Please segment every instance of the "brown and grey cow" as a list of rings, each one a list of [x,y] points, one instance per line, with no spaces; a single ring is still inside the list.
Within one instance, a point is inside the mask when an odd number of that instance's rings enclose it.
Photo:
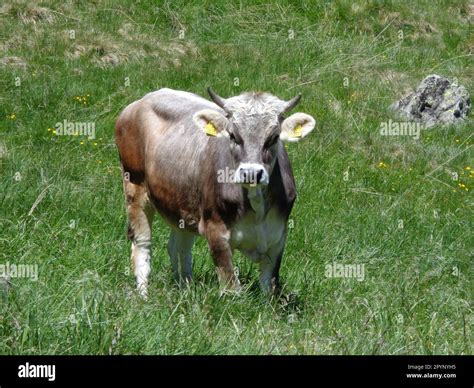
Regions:
[[[196,235],[206,237],[221,285],[227,289],[239,290],[240,284],[233,267],[232,254],[236,248],[260,266],[260,287],[266,292],[274,292],[279,286],[279,271],[287,234],[287,222],[296,197],[295,184],[289,159],[283,143],[298,141],[312,131],[315,125],[315,119],[306,113],[295,113],[285,119],[285,115],[300,101],[300,95],[287,102],[267,93],[247,93],[225,99],[208,89],[212,102],[192,93],[164,88],[148,94],[125,108],[118,118],[115,130],[118,149],[123,170],[123,180],[129,224],[128,235],[132,242],[132,262],[139,292],[146,297],[151,258],[151,232],[154,213],[158,212],[171,229],[168,251],[176,280],[185,283],[192,279],[192,248]]]

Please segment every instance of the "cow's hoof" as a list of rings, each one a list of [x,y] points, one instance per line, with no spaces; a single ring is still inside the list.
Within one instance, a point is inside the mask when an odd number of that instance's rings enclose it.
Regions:
[[[148,290],[146,285],[138,285],[137,287],[137,291],[140,297],[144,300],[148,300]]]
[[[221,289],[219,295],[220,297],[225,296],[239,296],[243,293],[242,292],[241,290],[231,289]]]
[[[184,290],[189,290],[193,282],[191,277],[186,277],[178,280],[177,282],[179,289]]]
[[[231,285],[227,285],[221,288],[219,296],[227,295],[240,295],[242,292],[242,287],[240,284],[240,282],[238,282]]]

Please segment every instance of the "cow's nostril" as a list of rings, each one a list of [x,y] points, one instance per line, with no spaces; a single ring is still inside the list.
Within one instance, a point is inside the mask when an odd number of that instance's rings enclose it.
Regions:
[[[239,167],[238,173],[238,177],[239,183],[244,184],[256,185],[262,183],[266,175],[265,169],[259,165],[250,165],[249,167],[245,166]]]

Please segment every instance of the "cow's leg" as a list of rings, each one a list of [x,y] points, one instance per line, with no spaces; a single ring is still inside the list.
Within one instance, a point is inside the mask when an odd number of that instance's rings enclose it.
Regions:
[[[168,251],[170,258],[175,279],[180,284],[188,284],[192,279],[192,249],[195,239],[194,235],[184,231],[180,231],[172,230],[168,244]]]
[[[260,286],[263,292],[269,294],[276,294],[280,289],[279,276],[279,272],[286,240],[286,230],[280,242],[269,249],[266,255],[263,255],[259,263],[260,274],[259,279]]]
[[[132,243],[132,251],[131,256],[132,266],[137,283],[137,289],[143,298],[147,298],[147,291],[148,279],[151,269],[151,233],[154,210],[148,198],[147,192],[144,186],[131,183],[130,181],[124,181],[124,186],[127,205],[127,211],[129,223],[128,230],[128,236]]]
[[[238,291],[240,290],[240,283],[234,271],[232,260],[232,250],[229,242],[230,236],[230,232],[223,223],[207,223],[206,234],[208,243],[214,263],[216,267],[221,288],[229,290]]]

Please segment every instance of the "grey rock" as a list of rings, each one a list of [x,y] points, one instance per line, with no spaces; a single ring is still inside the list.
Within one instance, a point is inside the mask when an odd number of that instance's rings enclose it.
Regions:
[[[438,75],[434,74],[426,77],[420,84],[415,91],[404,97],[399,101],[391,106],[406,119],[423,123],[425,127],[431,127],[438,124],[444,125],[462,122],[468,116],[471,106],[470,96],[466,88],[451,82],[447,79]]]

